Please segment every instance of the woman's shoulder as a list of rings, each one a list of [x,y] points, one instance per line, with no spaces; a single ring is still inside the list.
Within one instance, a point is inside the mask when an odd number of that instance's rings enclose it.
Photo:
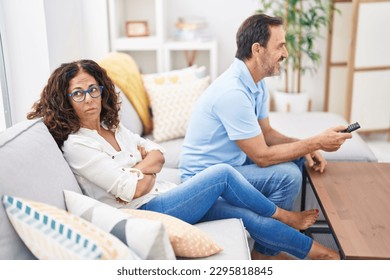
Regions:
[[[98,135],[97,131],[81,128],[80,130],[75,133],[70,134],[67,139],[66,141],[65,139],[62,149],[65,154],[68,150],[73,150],[77,147],[84,146],[92,147],[100,144],[99,143],[98,139],[97,141]]]

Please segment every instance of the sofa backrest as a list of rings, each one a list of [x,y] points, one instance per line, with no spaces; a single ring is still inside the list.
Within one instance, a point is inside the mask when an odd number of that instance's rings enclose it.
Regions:
[[[81,190],[69,166],[63,157],[61,152],[48,130],[41,120],[30,120],[21,122],[8,129],[0,134],[0,197],[3,198],[3,195],[10,195],[33,200],[49,204],[65,210],[65,204],[63,194],[63,190],[65,189],[81,193]],[[33,259],[35,258],[20,239],[10,223],[2,204],[0,210],[0,259]]]

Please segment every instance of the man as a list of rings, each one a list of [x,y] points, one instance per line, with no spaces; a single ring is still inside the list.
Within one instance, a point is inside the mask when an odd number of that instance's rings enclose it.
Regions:
[[[214,81],[199,99],[193,109],[183,146],[180,163],[181,179],[185,181],[207,167],[219,163],[227,163],[231,165],[244,175],[249,182],[281,208],[291,210],[301,187],[302,177],[301,169],[305,157],[310,167],[322,173],[327,163],[318,150],[331,151],[337,151],[345,140],[352,137],[350,133],[339,133],[347,126],[340,126],[328,129],[320,134],[303,140],[294,139],[284,136],[270,126],[268,101],[269,97],[264,78],[280,74],[280,63],[288,56],[282,19],[261,14],[256,14],[245,20],[240,27],[236,36],[237,48],[236,57],[230,67],[218,78]]]

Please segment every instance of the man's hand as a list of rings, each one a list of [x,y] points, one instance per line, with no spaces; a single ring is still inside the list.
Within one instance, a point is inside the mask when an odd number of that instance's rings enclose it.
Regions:
[[[319,149],[329,152],[337,151],[340,147],[345,141],[347,139],[353,138],[351,133],[341,133],[339,132],[347,128],[349,126],[341,126],[334,127],[326,130],[317,136],[319,136],[319,141],[321,148]]]
[[[306,155],[305,157],[308,163],[309,167],[318,172],[323,173],[327,164],[327,161],[323,158],[322,154],[319,151],[315,151],[311,153]]]

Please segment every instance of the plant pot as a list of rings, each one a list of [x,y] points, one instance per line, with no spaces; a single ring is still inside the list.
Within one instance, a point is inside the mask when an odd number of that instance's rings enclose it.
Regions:
[[[279,91],[275,91],[273,95],[274,109],[278,112],[306,112],[311,110],[311,101],[309,95],[306,93],[288,93]]]

